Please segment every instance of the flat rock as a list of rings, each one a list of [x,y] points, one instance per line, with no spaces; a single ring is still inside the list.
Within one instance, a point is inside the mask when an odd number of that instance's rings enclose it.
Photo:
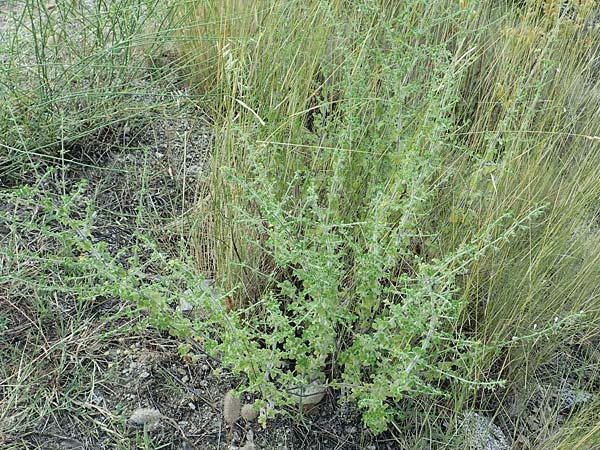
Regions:
[[[470,411],[463,414],[463,422],[461,428],[461,435],[465,442],[468,450],[510,450],[510,446],[507,439],[502,430],[489,419],[483,415]]]

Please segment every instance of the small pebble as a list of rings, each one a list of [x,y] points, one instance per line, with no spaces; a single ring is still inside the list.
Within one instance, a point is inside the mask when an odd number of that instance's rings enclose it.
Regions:
[[[132,414],[129,419],[129,422],[136,425],[147,425],[150,431],[151,430],[155,429],[159,424],[162,418],[161,414],[158,410],[151,408],[137,408]]]
[[[241,416],[248,422],[255,421],[258,415],[258,412],[254,409],[252,404],[245,404],[241,409]]]

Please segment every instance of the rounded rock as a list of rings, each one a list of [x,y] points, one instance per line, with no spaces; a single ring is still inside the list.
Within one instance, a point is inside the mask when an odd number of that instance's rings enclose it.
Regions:
[[[296,403],[304,405],[315,405],[322,401],[325,395],[326,387],[322,384],[316,381],[314,381],[305,386],[296,387],[292,388],[289,392],[290,396]]]
[[[254,408],[252,404],[246,404],[242,406],[241,410],[241,414],[242,418],[248,422],[250,422],[256,420],[258,413]]]

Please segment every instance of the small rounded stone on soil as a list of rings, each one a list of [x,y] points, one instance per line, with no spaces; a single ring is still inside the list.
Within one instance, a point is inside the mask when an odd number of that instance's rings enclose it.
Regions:
[[[248,422],[254,421],[257,417],[258,416],[258,412],[254,409],[252,404],[245,404],[241,409],[241,414],[242,418]]]
[[[162,418],[162,414],[157,410],[153,408],[138,408],[133,412],[129,418],[129,422],[135,425],[147,425],[150,430],[155,429],[158,425]]]
[[[326,387],[320,383],[315,381],[305,386],[296,387],[289,391],[291,398],[297,403],[310,406],[318,404],[322,400],[325,395]]]
[[[241,408],[240,399],[234,396],[234,391],[230,390],[225,394],[223,406],[223,410],[225,422],[230,425],[234,424],[240,416]]]

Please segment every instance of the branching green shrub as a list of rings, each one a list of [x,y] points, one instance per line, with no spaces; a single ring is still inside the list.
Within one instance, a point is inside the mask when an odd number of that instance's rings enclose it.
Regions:
[[[229,309],[225,294],[218,296],[190,263],[164,256],[147,236],[138,235],[139,244],[112,255],[106,244],[93,237],[95,212],[82,184],[61,196],[28,185],[1,193],[0,225],[6,237],[0,255],[4,269],[0,284],[27,298],[40,306],[37,320],[45,321],[43,304],[57,297],[85,308],[107,298],[120,299],[125,314],[138,316],[139,326],[148,325],[163,329],[182,339],[181,351],[184,356],[189,350],[184,340],[194,337],[211,354],[236,373],[246,375],[246,389],[259,394],[263,423],[282,404],[290,403],[288,390],[315,381],[342,390],[365,411],[364,419],[374,432],[382,432],[397,413],[389,404],[409,394],[440,394],[440,380],[468,382],[470,362],[482,347],[476,342],[455,333],[455,324],[466,300],[456,290],[456,277],[466,273],[468,264],[513,235],[542,213],[540,208],[518,223],[505,216],[485,237],[442,259],[429,262],[414,260],[413,270],[391,278],[387,256],[395,254],[391,246],[374,243],[383,259],[370,261],[369,269],[357,277],[349,264],[365,247],[351,240],[352,228],[341,224],[324,224],[319,218],[320,210],[313,195],[302,217],[290,218],[280,204],[272,201],[255,181],[251,197],[265,200],[259,210],[274,224],[265,247],[278,264],[269,278],[275,286],[257,302],[242,309]],[[180,308],[182,300],[196,311],[189,317]],[[300,226],[305,228],[301,238],[290,239]],[[365,227],[380,218],[365,218]],[[28,243],[35,240],[39,245],[32,249]],[[493,238],[496,230],[504,230]]]
[[[336,16],[342,27],[331,30],[326,48],[315,45],[315,50],[337,55],[328,61],[323,52],[312,74],[326,80],[310,92],[269,83],[279,66],[263,52],[262,42],[283,39],[282,55],[294,55],[290,63],[301,67],[305,39],[288,18],[275,35],[265,24],[265,35],[231,47],[220,87],[227,97],[222,147],[215,149],[215,198],[213,217],[226,217],[218,238],[221,246],[229,242],[234,250],[217,276],[230,275],[229,285],[241,285],[235,309],[228,313],[230,327],[221,327],[222,343],[216,347],[229,367],[248,376],[248,390],[261,392],[264,406],[289,402],[285,390],[317,381],[342,389],[363,408],[365,421],[374,432],[382,432],[398,412],[389,406],[410,394],[441,394],[444,380],[470,382],[469,361],[479,353],[479,343],[455,331],[467,299],[458,292],[457,278],[465,275],[468,265],[540,217],[541,207],[535,203],[519,220],[510,221],[508,211],[471,240],[443,254],[427,254],[437,231],[427,230],[427,217],[435,211],[436,185],[450,170],[443,165],[456,146],[453,114],[469,59],[467,27],[453,29],[454,22],[468,21],[472,11],[426,1],[390,5],[374,1],[358,1],[339,9],[322,9],[323,17]],[[261,54],[267,59],[255,62],[267,72],[242,67],[248,56]],[[316,1],[306,7],[315,12],[325,3]],[[299,108],[282,112],[282,104]],[[306,55],[307,65],[314,64],[313,55]],[[270,14],[277,19],[277,7]]]
[[[541,209],[535,210],[520,222],[511,222],[507,216],[493,226],[479,241],[468,244],[441,259],[428,262],[410,252],[395,233],[384,232],[391,228],[377,212],[364,216],[360,222],[352,224],[328,220],[325,207],[319,204],[314,186],[309,186],[305,204],[300,206],[301,214],[288,212],[288,196],[276,198],[260,168],[256,171],[254,184],[243,186],[259,207],[268,237],[263,248],[273,259],[275,267],[268,277],[271,289],[254,304],[243,310],[242,315],[250,314],[251,333],[242,337],[253,342],[265,341],[264,347],[254,345],[248,360],[264,359],[261,363],[245,368],[237,355],[228,362],[247,373],[251,390],[260,385],[261,392],[284,399],[280,390],[266,391],[264,380],[269,379],[282,386],[308,383],[328,371],[329,384],[347,392],[365,411],[365,422],[376,432],[384,431],[387,423],[396,413],[388,409],[390,400],[399,400],[408,394],[440,394],[439,383],[443,379],[468,381],[470,362],[478,353],[480,344],[454,332],[466,300],[457,290],[456,277],[465,274],[470,263],[508,239],[542,213]],[[400,270],[398,260],[403,261],[410,269]],[[283,360],[292,364],[286,369],[281,369]],[[376,205],[382,209],[385,202],[381,197]]]

